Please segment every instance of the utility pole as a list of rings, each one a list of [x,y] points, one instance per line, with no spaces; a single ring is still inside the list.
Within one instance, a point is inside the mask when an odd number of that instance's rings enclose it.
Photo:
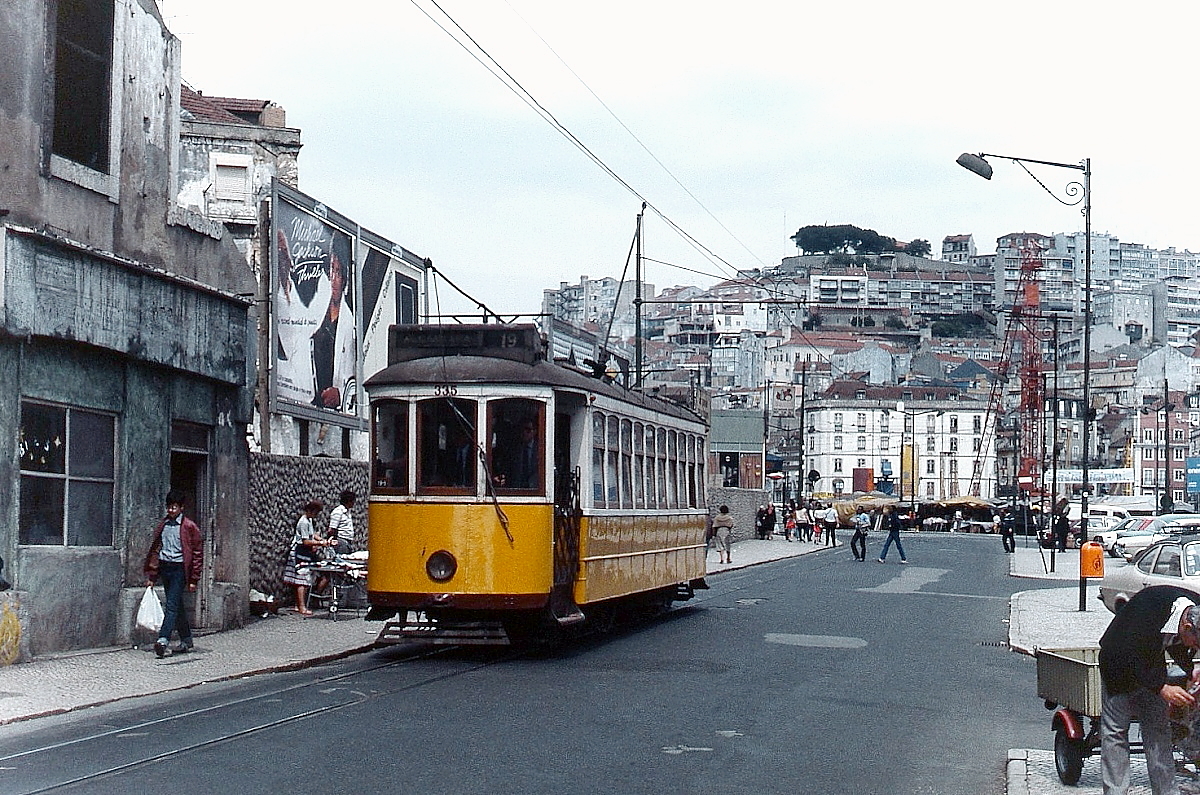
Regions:
[[[802,375],[800,385],[799,430],[798,465],[798,479],[797,490],[801,497],[804,498],[804,485],[807,481],[806,456],[806,440],[807,428],[805,419],[806,403],[806,384],[808,359],[807,355],[802,365]]]
[[[641,210],[637,217],[635,279],[635,377],[634,382],[635,388],[640,390],[643,386],[643,343],[642,322],[643,300],[643,217],[647,204],[643,201]]]

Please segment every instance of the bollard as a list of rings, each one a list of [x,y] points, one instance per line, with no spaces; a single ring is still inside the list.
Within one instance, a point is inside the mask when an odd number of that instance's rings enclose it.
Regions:
[[[1092,578],[1104,578],[1104,551],[1101,545],[1092,541],[1080,545],[1080,564],[1079,611],[1086,611],[1086,597],[1087,579]]]

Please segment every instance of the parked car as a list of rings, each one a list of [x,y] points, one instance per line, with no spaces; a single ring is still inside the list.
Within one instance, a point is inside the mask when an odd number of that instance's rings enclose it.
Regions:
[[[1133,516],[1121,521],[1117,524],[1106,529],[1095,528],[1089,520],[1088,532],[1094,542],[1101,544],[1107,554],[1112,557],[1117,558],[1123,557],[1115,548],[1120,533],[1130,533],[1149,529],[1159,517],[1149,516]]]
[[[1135,594],[1143,588],[1158,585],[1173,585],[1194,590],[1197,594],[1196,600],[1200,604],[1200,535],[1185,535],[1161,541],[1143,549],[1126,565],[1113,567],[1107,570],[1099,588],[1099,597],[1109,610],[1115,613]]]
[[[1167,514],[1157,517],[1144,529],[1135,531],[1126,531],[1119,534],[1114,545],[1118,553],[1127,560],[1131,560],[1135,554],[1157,541],[1191,532],[1200,532],[1200,515],[1194,514]]]

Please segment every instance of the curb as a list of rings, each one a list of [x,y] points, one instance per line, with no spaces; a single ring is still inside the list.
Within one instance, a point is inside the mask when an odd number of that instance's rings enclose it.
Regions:
[[[1028,751],[1024,749],[1009,749],[1006,767],[1006,795],[1029,795],[1028,772]]]

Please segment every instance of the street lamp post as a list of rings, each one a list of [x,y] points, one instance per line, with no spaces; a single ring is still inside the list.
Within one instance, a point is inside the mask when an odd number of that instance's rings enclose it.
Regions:
[[[1089,399],[1091,303],[1092,261],[1091,219],[1091,158],[1085,158],[1082,162],[1073,164],[983,153],[976,154],[964,153],[957,158],[957,164],[990,181],[993,172],[992,165],[984,158],[993,157],[1011,160],[1022,168],[1054,199],[1067,206],[1077,206],[1081,201],[1085,225],[1084,306],[1082,397],[1084,416],[1082,437],[1083,453],[1082,458],[1081,531],[1083,539],[1088,537],[1088,500],[1090,491],[1089,476],[1092,412]],[[1053,192],[1026,167],[1026,163],[1083,171],[1083,182],[1071,181],[1064,188],[1065,196],[1076,197],[1072,202],[1064,199]]]

